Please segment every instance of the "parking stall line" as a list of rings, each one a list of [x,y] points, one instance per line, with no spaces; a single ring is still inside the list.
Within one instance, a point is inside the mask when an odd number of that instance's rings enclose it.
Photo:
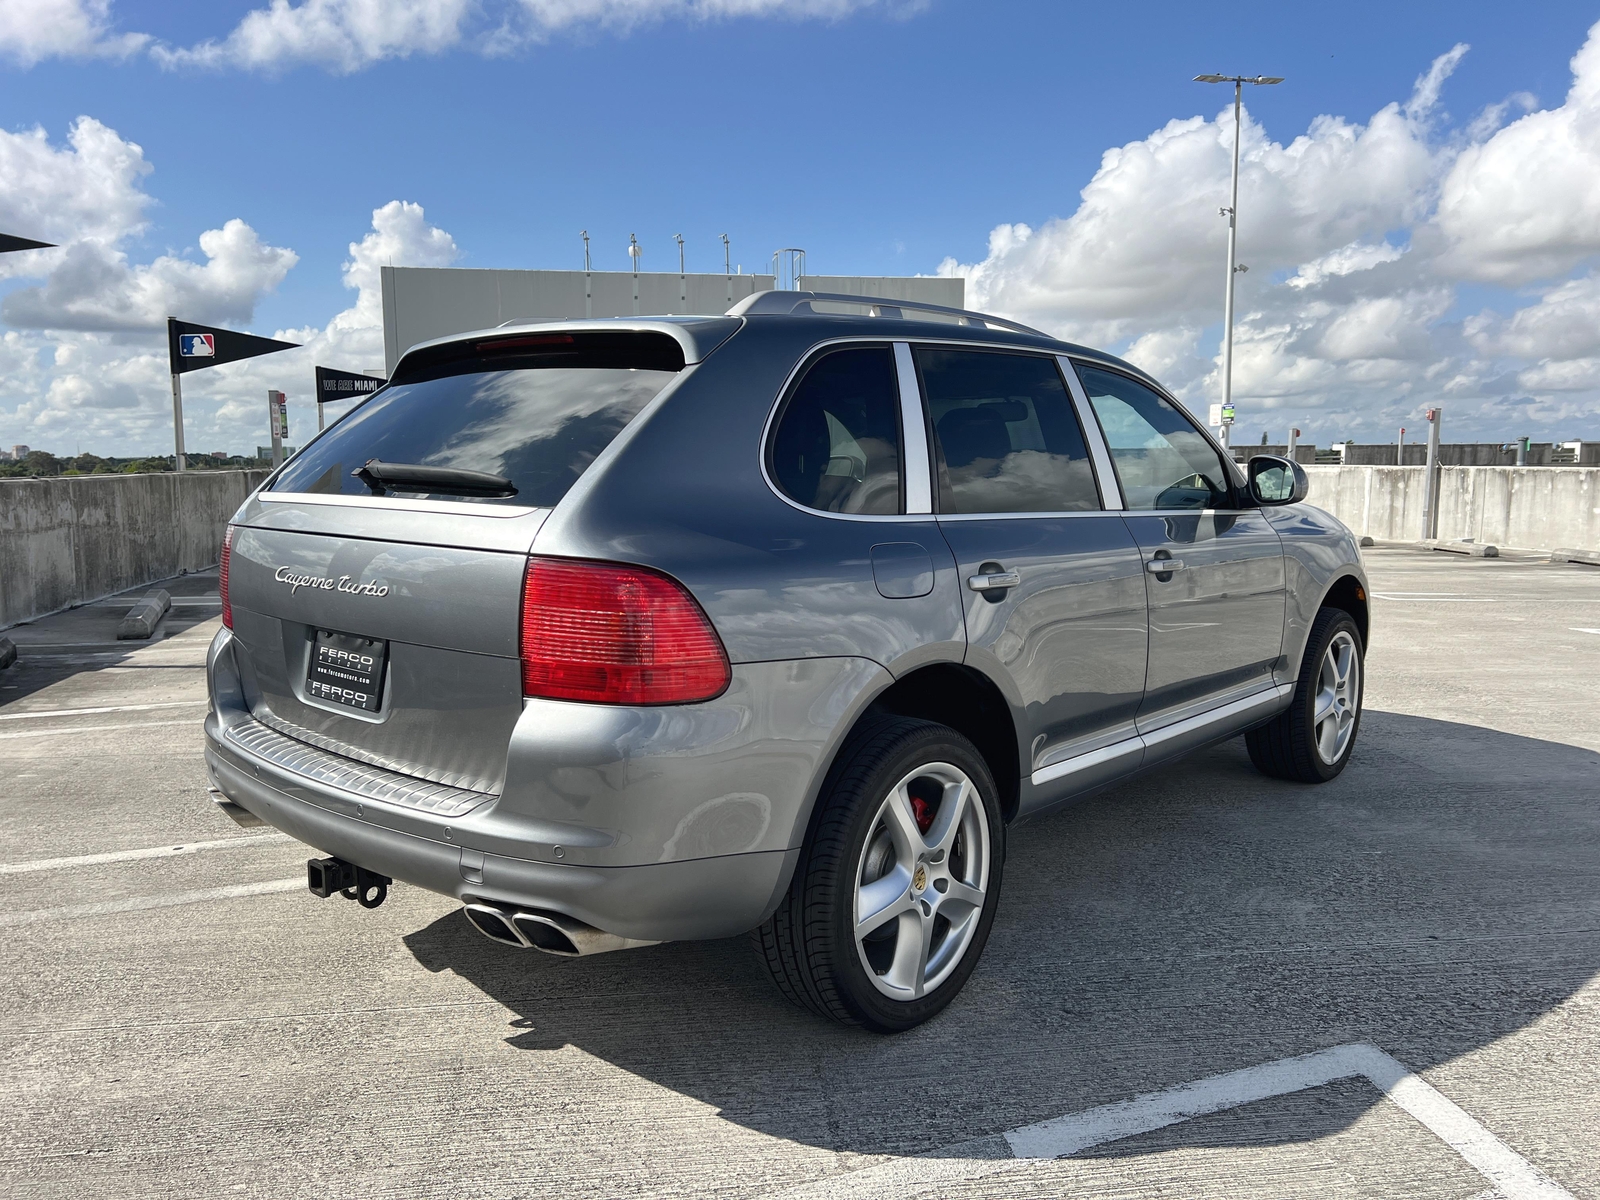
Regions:
[[[1460,1156],[1494,1186],[1492,1193],[1503,1200],[1576,1200],[1422,1078],[1373,1044],[1353,1043],[1214,1076],[949,1147],[916,1158],[900,1159],[769,1195],[772,1200],[821,1200],[835,1197],[896,1199],[932,1183],[970,1181],[1013,1168],[1019,1160],[1053,1160],[1202,1116],[1351,1078],[1364,1077]]]
[[[65,727],[9,733],[0,733],[0,740],[12,740],[41,737],[64,734],[87,734],[134,729],[147,729],[183,726],[198,729],[202,727],[198,719],[185,721],[166,721],[104,724],[104,725]]]
[[[0,876],[25,874],[41,871],[181,856],[209,850],[243,848],[264,844],[292,840],[285,834],[274,832],[246,835],[216,840],[58,858],[31,860],[0,865]]]
[[[79,919],[121,914],[193,904],[291,892],[306,889],[307,883],[303,875],[295,878],[160,895],[133,897],[120,900],[65,906],[14,913],[0,913],[0,928],[9,928],[51,921]]]
[[[142,704],[120,705],[6,713],[0,713],[0,721],[9,721],[95,715],[120,712],[134,712],[206,705],[206,699]]]

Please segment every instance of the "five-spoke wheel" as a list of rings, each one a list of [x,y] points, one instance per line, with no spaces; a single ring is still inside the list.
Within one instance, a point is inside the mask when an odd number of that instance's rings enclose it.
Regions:
[[[1353,617],[1342,609],[1327,607],[1319,612],[1309,633],[1294,694],[1288,708],[1272,721],[1245,734],[1252,761],[1262,772],[1280,778],[1309,783],[1327,782],[1339,774],[1348,762],[1359,731],[1362,700],[1363,636]]]
[[[916,999],[940,985],[955,967],[977,932],[989,880],[990,840],[981,797],[969,776],[954,764],[939,762],[919,766],[894,786],[879,807],[855,873],[854,937],[861,962],[879,991],[895,1000]]]
[[[886,1032],[907,1029],[928,1019],[951,1002],[978,961],[993,919],[1000,882],[1004,835],[994,783],[984,759],[965,737],[945,726],[922,720],[888,717],[866,723],[843,749],[818,801],[818,810],[787,896],[753,938],[778,987],[790,998],[834,1019]]]

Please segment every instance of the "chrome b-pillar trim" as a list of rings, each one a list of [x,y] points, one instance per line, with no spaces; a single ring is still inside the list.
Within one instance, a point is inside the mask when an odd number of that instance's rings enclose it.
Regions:
[[[1065,356],[1057,356],[1057,363],[1065,379],[1083,429],[1094,470],[1099,481],[1104,509],[1123,511],[1126,507],[1103,432],[1081,381],[1071,360]]]
[[[905,480],[905,511],[907,515],[932,513],[932,488],[930,462],[925,420],[914,360],[909,343],[896,341],[893,345],[899,387]]]

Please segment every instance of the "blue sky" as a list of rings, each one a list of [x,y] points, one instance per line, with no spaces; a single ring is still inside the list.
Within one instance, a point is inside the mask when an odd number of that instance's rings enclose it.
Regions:
[[[144,224],[118,243],[133,265],[170,254],[203,263],[198,236],[239,218],[268,246],[292,249],[299,259],[273,288],[259,288],[247,326],[260,333],[322,325],[352,302],[340,270],[385,203],[411,201],[458,246],[457,266],[574,267],[581,264],[580,228],[591,231],[598,268],[624,270],[629,232],[644,244],[646,270],[676,266],[671,234],[685,234],[691,270],[720,267],[722,231],[748,272],[780,245],[806,246],[814,272],[908,274],[985,261],[994,227],[1021,221],[1034,230],[1072,218],[1107,149],[1140,142],[1175,119],[1218,116],[1228,95],[1189,80],[1201,71],[1281,73],[1288,82],[1246,97],[1268,140],[1285,145],[1326,115],[1363,125],[1387,104],[1406,101],[1418,76],[1459,42],[1472,46],[1446,80],[1426,140],[1442,149],[1484,108],[1528,92],[1540,110],[1561,104],[1599,4],[1117,5],[930,0],[921,6],[868,5],[832,20],[779,14],[702,19],[676,12],[623,29],[581,20],[491,57],[472,45],[509,7],[488,5],[453,49],[386,58],[347,72],[289,58],[265,65],[164,65],[143,48],[124,57],[58,53],[0,65],[5,130],[17,135],[38,127],[59,147],[74,119],[88,115],[143,149]],[[116,0],[108,9],[108,28],[177,48],[226,39],[253,6],[248,3]],[[1580,256],[1563,270],[1510,282],[1455,279],[1445,320],[1527,305],[1528,289],[1580,277],[1590,259]],[[14,381],[0,396],[0,444],[49,435],[43,404]],[[1143,326],[1098,328],[1081,306],[1057,325],[1129,349]],[[157,450],[162,441],[153,415],[144,423],[96,425],[109,437]],[[1582,403],[1564,407],[1552,430],[1600,432]],[[95,0],[7,0],[49,14]],[[1410,229],[1366,229],[1357,238],[1409,244]],[[1189,315],[1202,358],[1215,331]],[[39,285],[39,275],[0,282],[0,291]],[[1272,266],[1279,283],[1300,265],[1290,257]],[[1205,389],[1193,366],[1174,385]],[[1241,221],[1246,249],[1252,220],[1247,191]]]

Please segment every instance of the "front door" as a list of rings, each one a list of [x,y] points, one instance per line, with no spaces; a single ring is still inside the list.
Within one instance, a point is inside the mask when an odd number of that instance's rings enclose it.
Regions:
[[[1053,356],[921,345],[914,354],[933,433],[937,519],[957,562],[968,635],[967,662],[998,681],[1014,704],[1023,745],[1025,809],[1042,805],[1137,767],[1144,751],[1134,726],[1145,681],[1147,638],[1142,554],[1119,514],[1105,509],[1069,392]]]
[[[1285,572],[1280,539],[1214,445],[1177,404],[1127,374],[1080,362],[1077,371],[1105,438],[1121,487],[1125,520],[1143,555],[1149,612],[1149,663],[1138,725],[1150,748],[1148,759],[1182,751],[1215,735],[1219,723],[1248,723],[1258,706],[1270,713],[1274,703],[1273,670],[1282,650],[1285,609]]]

